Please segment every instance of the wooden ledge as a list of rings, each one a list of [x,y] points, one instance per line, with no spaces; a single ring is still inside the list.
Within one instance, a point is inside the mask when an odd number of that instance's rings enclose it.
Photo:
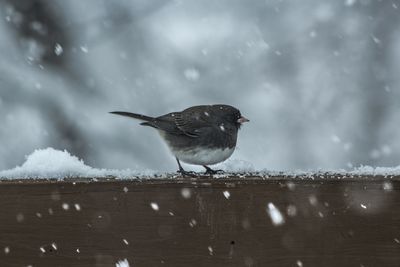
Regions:
[[[1,266],[105,266],[115,267],[118,260],[127,259],[132,267],[160,266],[382,266],[400,266],[400,177],[366,176],[326,176],[322,175],[298,177],[284,176],[241,176],[222,178],[203,177],[192,179],[172,177],[150,179],[80,178],[37,180],[1,180],[0,185],[0,247],[4,248],[0,256]],[[281,220],[271,219],[270,203],[281,216]]]

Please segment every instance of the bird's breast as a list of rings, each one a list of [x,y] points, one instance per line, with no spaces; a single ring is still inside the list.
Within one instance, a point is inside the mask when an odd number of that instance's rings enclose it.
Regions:
[[[178,150],[171,148],[172,153],[180,160],[184,162],[189,164],[202,165],[211,165],[219,163],[226,160],[231,156],[235,149],[236,148],[207,148],[197,147],[195,148]]]

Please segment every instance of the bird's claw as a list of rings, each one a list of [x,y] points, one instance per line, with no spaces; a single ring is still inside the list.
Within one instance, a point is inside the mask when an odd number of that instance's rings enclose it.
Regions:
[[[184,177],[196,177],[198,176],[196,172],[190,171],[186,171],[183,169],[179,169],[177,172],[181,174]]]
[[[219,169],[218,170],[214,170],[208,167],[204,166],[206,169],[207,170],[203,173],[206,175],[222,174],[226,173],[223,170]]]

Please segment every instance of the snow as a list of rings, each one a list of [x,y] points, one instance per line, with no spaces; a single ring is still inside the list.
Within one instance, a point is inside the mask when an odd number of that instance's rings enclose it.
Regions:
[[[126,259],[119,261],[116,263],[116,267],[128,267],[130,266],[128,260]]]
[[[318,202],[318,201],[315,195],[310,195],[308,199],[310,204],[313,206],[317,206]]]
[[[22,213],[18,213],[16,216],[17,223],[18,221],[19,223],[24,221],[25,217]]]
[[[193,228],[193,227],[197,225],[197,221],[196,220],[192,218],[189,223],[189,226]]]
[[[67,203],[63,203],[62,205],[62,209],[67,210],[69,210],[69,204]]]
[[[23,164],[12,169],[0,171],[0,179],[28,179],[32,178],[43,179],[86,178],[95,178],[114,177],[118,179],[147,178],[152,178],[157,177],[164,178],[173,176],[175,174],[150,170],[137,170],[125,169],[121,170],[115,169],[100,169],[91,167],[85,164],[83,160],[71,154],[66,150],[62,151],[51,148],[37,149],[27,156]],[[296,177],[312,179],[316,177],[327,177],[332,176],[332,179],[339,179],[348,177],[367,176],[378,176],[391,177],[400,175],[400,166],[394,167],[379,167],[363,166],[347,170],[342,169],[338,170],[328,170],[306,171],[298,170],[282,172],[265,169],[260,170],[256,170],[253,164],[248,161],[234,158],[230,158],[224,162],[213,166],[214,169],[223,169],[227,174],[222,174],[214,175],[215,178],[222,178],[234,173],[244,176],[248,175],[261,176],[265,178],[276,176]],[[187,190],[183,189],[181,193],[185,199],[189,196]],[[391,184],[387,183],[383,185],[385,190],[391,190]],[[124,187],[123,191],[128,193],[128,188]],[[288,187],[291,191],[295,188]],[[192,165],[191,167],[197,168]]]
[[[212,256],[213,254],[213,250],[212,246],[208,246],[208,250],[210,255]]]
[[[185,70],[184,73],[185,78],[190,81],[197,81],[199,79],[200,75],[199,71],[193,68],[189,68]]]
[[[279,210],[274,204],[270,202],[267,207],[267,212],[270,217],[273,224],[273,225],[277,226],[281,225],[285,222],[284,218],[282,214]]]
[[[181,191],[181,194],[183,198],[188,199],[190,198],[192,194],[191,189],[187,188],[183,188]]]
[[[53,178],[60,179],[68,177],[99,177],[114,176],[118,178],[133,177],[139,176],[142,177],[147,177],[156,175],[157,173],[153,171],[145,171],[141,172],[129,170],[130,169],[122,170],[98,169],[85,165],[85,163],[65,150],[64,151],[56,150],[52,148],[48,148],[44,149],[36,149],[33,153],[26,157],[26,161],[21,165],[9,170],[0,171],[0,178],[12,179],[19,178],[17,179],[32,178],[42,178],[46,179]]]
[[[153,202],[151,202],[150,205],[153,210],[158,211],[159,209],[159,207],[157,203]]]
[[[80,46],[81,51],[85,53],[88,53],[89,51],[87,46]]]
[[[293,217],[297,215],[297,209],[295,205],[290,204],[289,206],[288,204],[287,210],[287,214],[289,217]]]
[[[54,53],[58,56],[60,56],[63,52],[63,47],[58,43],[56,43],[54,49]]]
[[[230,192],[228,191],[223,191],[223,194],[226,199],[229,199],[230,197]]]
[[[345,3],[346,6],[353,6],[356,2],[356,0],[346,0]]]

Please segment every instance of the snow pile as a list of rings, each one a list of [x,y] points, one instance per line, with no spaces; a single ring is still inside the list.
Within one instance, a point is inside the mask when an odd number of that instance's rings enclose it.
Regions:
[[[38,178],[42,178],[46,179],[53,178],[59,179],[75,177],[79,177],[83,178],[87,177],[94,178],[106,177],[125,178],[137,178],[172,177],[174,174],[162,173],[150,170],[140,171],[127,169],[123,170],[107,169],[99,169],[88,166],[80,159],[66,151],[61,151],[50,148],[35,150],[33,153],[26,157],[26,161],[21,165],[9,170],[0,171],[0,178],[5,179]],[[339,175],[345,177],[368,175],[369,176],[400,176],[400,166],[392,168],[363,166],[352,170],[304,171],[299,170],[291,172],[282,172],[267,170],[256,171],[251,162],[237,159],[230,159],[222,163],[211,167],[214,169],[221,169],[225,171],[225,174],[215,175],[214,178],[221,178],[237,174],[243,174],[246,176],[257,176],[268,177],[281,176],[306,178],[323,177],[331,175],[335,176]],[[199,166],[191,165],[187,169],[195,169]],[[199,168],[199,175],[203,172],[203,168]]]
[[[254,165],[251,162],[243,160],[237,159],[229,159],[224,162],[211,167],[214,169],[221,169],[225,171],[225,172],[236,173],[252,173],[256,172]]]
[[[5,178],[9,179],[18,178],[55,178],[60,179],[68,177],[100,177],[113,176],[118,178],[137,177],[148,177],[158,174],[153,171],[147,171],[141,172],[129,170],[121,170],[99,169],[93,168],[84,164],[85,163],[65,150],[64,151],[56,150],[52,148],[47,148],[45,149],[40,149],[36,150],[26,158],[26,161],[21,165],[9,170],[0,171],[0,178]]]
[[[370,175],[377,176],[375,175],[390,176],[396,176],[400,175],[400,166],[394,167],[375,167],[367,166],[364,166],[356,168],[355,169],[349,172],[348,173],[352,175]]]

